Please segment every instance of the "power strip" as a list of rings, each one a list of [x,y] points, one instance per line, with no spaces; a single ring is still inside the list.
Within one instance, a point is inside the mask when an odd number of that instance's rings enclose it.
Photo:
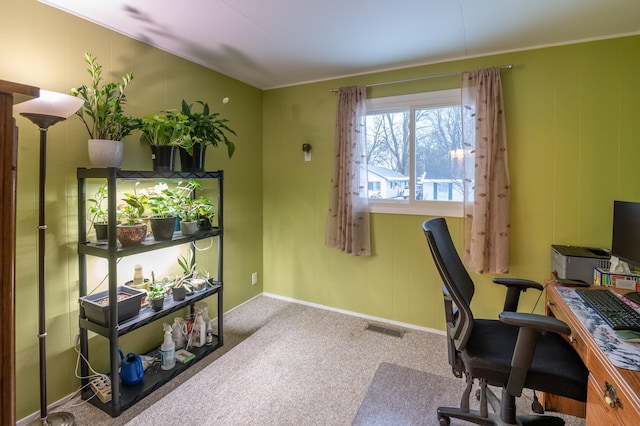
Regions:
[[[95,378],[90,382],[90,386],[93,391],[103,403],[107,403],[111,401],[112,394],[111,393],[111,382],[108,376],[102,376]]]

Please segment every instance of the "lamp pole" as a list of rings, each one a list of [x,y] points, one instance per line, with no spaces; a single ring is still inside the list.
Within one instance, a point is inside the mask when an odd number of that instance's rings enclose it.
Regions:
[[[39,171],[39,201],[38,224],[38,322],[40,389],[40,418],[30,424],[35,425],[75,425],[75,418],[71,413],[61,412],[48,414],[46,376],[46,338],[47,334],[46,327],[45,261],[46,201],[45,193],[46,189],[46,161],[47,135],[49,127],[65,119],[77,111],[82,104],[81,100],[72,96],[53,92],[41,91],[41,97],[16,105],[13,109],[38,126],[40,133]]]

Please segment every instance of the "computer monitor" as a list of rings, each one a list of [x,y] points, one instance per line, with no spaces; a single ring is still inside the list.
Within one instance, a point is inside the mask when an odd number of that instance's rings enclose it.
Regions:
[[[634,266],[640,266],[640,203],[636,202],[617,201],[614,201],[613,224],[613,231],[611,255],[616,257]]]

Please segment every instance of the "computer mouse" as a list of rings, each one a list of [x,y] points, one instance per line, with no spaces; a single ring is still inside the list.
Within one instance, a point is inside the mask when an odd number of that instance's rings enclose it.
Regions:
[[[623,295],[628,298],[634,302],[638,304],[640,304],[640,292],[636,291],[632,292],[626,293]]]

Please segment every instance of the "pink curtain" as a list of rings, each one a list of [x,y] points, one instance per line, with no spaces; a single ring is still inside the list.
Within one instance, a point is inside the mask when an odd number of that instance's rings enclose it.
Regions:
[[[510,206],[510,180],[508,166],[506,131],[500,73],[500,69],[496,67],[462,73],[463,133],[465,152],[464,251],[464,261],[469,270],[473,272],[503,274],[509,272]]]
[[[366,107],[366,86],[360,86],[339,88],[334,151],[334,167],[331,183],[331,196],[327,222],[325,245],[358,256],[369,256],[371,252],[370,247],[370,236],[369,213],[367,191],[367,175],[365,143],[366,133],[365,129]]]

